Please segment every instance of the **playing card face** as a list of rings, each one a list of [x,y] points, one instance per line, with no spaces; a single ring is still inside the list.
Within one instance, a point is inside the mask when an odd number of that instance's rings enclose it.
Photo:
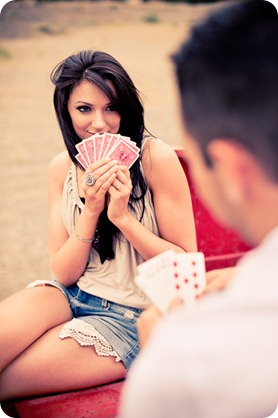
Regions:
[[[168,284],[166,279],[161,274],[155,273],[150,276],[139,275],[135,277],[135,282],[147,296],[153,304],[155,304],[162,313],[164,313],[167,311],[169,303],[169,297],[167,293],[168,291]]]
[[[169,250],[145,262],[138,266],[138,276],[136,276],[135,281],[139,287],[143,290],[150,300],[159,308],[162,313],[166,312],[172,299],[176,296],[180,296],[184,301],[187,307],[193,306],[195,302],[206,286],[205,269],[204,254],[199,252],[191,253],[179,253]]]
[[[141,264],[137,268],[139,274],[135,278],[136,283],[144,292],[148,297],[160,310],[163,314],[167,311],[170,302],[175,295],[175,289],[172,283],[169,279],[172,275],[172,260],[175,254],[173,250],[169,250]]]
[[[139,274],[144,274],[145,276],[155,274],[156,272],[160,272],[171,265],[171,262],[175,254],[176,253],[172,250],[168,250],[152,258],[137,266],[137,271],[138,269]]]
[[[205,273],[205,266],[204,257],[203,253],[197,252],[199,253],[179,253],[175,255],[172,261],[172,284],[177,295],[178,295],[187,303],[194,303],[194,302],[204,290],[206,284]]]
[[[139,156],[140,148],[135,145],[137,144],[128,137],[117,134],[112,134],[107,133],[103,134],[94,134],[89,138],[85,139],[76,145],[77,150],[79,151],[76,157],[80,164],[85,168],[99,160],[108,156],[112,159],[118,160],[120,164],[126,165],[129,169]]]
[[[119,140],[112,150],[108,153],[107,157],[108,156],[112,159],[116,160],[121,164],[127,166],[129,169],[135,161],[136,161],[139,156],[137,152],[134,150],[133,146],[131,146],[125,141],[121,139],[119,139]]]

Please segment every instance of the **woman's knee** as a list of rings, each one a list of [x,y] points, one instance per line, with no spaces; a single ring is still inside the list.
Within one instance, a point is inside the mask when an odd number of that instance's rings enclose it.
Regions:
[[[0,305],[0,321],[1,325],[0,334],[0,349],[1,353],[0,370],[2,370],[38,338],[47,331],[71,319],[72,315],[70,307],[66,297],[56,288],[52,288],[48,286],[38,287],[23,290],[3,301]]]

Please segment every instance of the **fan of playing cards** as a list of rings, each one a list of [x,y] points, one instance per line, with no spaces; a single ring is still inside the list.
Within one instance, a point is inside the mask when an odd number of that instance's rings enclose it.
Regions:
[[[119,134],[113,134],[106,133],[102,134],[95,134],[88,138],[83,140],[76,145],[78,152],[76,158],[85,170],[90,165],[97,161],[106,157],[110,157],[113,160],[117,160],[121,164],[130,168],[139,156],[140,148],[136,146],[135,142],[131,141],[129,137],[123,136]]]
[[[176,253],[172,250],[168,250],[157,256],[139,265],[137,269],[139,274],[135,278],[135,282],[143,291],[148,297],[159,309],[162,313],[166,312],[172,299],[176,296],[180,296],[184,301],[186,305],[190,307],[194,304],[196,299],[203,291],[206,285],[206,279],[204,254],[200,252],[182,253]]]

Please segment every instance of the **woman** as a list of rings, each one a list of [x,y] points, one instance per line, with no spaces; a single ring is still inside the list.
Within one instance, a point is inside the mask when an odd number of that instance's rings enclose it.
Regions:
[[[149,305],[149,301],[134,283],[137,265],[170,248],[176,251],[196,251],[196,237],[189,190],[183,171],[174,150],[163,142],[148,135],[144,123],[143,108],[134,84],[122,66],[111,56],[102,52],[82,51],[69,57],[57,66],[52,73],[52,80],[55,86],[54,105],[67,150],[58,155],[51,161],[49,169],[49,243],[50,261],[55,280],[34,282],[26,289],[2,302],[0,306],[1,329],[0,334],[1,353],[0,400],[11,398],[78,389],[114,381],[124,377],[139,349],[136,327],[136,321],[141,311]],[[130,169],[109,158],[102,159],[92,164],[85,170],[76,160],[77,149],[75,145],[97,133],[119,134],[130,137],[140,149],[140,157]]]

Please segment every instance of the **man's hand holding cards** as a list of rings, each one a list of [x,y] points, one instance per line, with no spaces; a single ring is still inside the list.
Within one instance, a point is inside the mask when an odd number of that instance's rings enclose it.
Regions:
[[[78,152],[76,158],[85,170],[90,165],[106,157],[110,157],[113,160],[117,160],[121,164],[130,168],[139,157],[140,148],[128,137],[115,134],[103,133],[105,134],[95,134],[88,138],[83,140],[76,145]]]
[[[193,305],[198,297],[203,291],[206,285],[206,274],[205,269],[204,254],[200,252],[182,253],[176,253],[172,250],[168,250],[157,256],[143,263],[138,266],[138,274],[135,278],[136,283],[163,314],[168,310],[170,303],[176,296],[180,296],[188,307]]]

